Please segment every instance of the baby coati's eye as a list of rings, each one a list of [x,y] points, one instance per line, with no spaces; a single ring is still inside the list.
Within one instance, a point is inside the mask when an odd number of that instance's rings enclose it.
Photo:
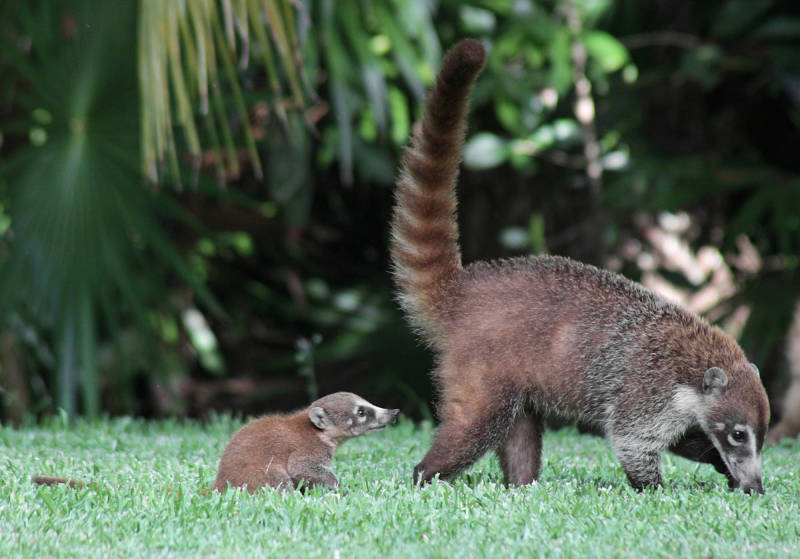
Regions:
[[[360,417],[364,417],[366,414],[365,410],[363,407],[359,407],[357,410],[357,415]]]
[[[747,435],[746,432],[739,430],[734,430],[732,434],[732,437],[734,441],[739,442],[743,442],[746,438]]]

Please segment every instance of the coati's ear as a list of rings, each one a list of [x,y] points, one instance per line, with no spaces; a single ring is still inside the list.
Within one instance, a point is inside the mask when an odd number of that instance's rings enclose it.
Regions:
[[[717,367],[710,367],[704,374],[702,384],[702,389],[704,394],[708,394],[716,396],[721,396],[726,390],[728,383],[728,378],[725,372],[721,369]]]
[[[760,372],[758,368],[755,363],[750,363],[751,366],[754,370],[756,374],[756,375],[760,377]]]
[[[331,426],[333,423],[331,418],[328,414],[325,409],[319,406],[315,406],[310,408],[309,413],[309,417],[312,423],[319,429],[323,430]]]

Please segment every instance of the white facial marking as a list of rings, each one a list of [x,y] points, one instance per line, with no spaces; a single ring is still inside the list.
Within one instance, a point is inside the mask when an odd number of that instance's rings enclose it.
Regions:
[[[699,394],[691,387],[684,385],[677,385],[673,392],[672,403],[675,410],[682,415],[687,415],[694,419],[702,418],[705,408],[703,396]]]
[[[747,441],[750,453],[748,457],[744,459],[743,463],[738,466],[743,475],[749,479],[760,479],[762,474],[760,456],[756,449],[756,438],[753,429],[748,425],[744,426],[736,425],[735,428],[744,427],[743,431],[747,432],[748,436]]]
[[[718,423],[714,423],[713,426],[714,430],[721,431],[725,430],[725,425],[726,424],[717,422]]]
[[[748,440],[750,444],[752,456],[757,456],[756,443],[756,438],[753,430],[750,425],[746,426],[746,431],[748,434]]]
[[[353,410],[353,414],[357,419],[358,423],[365,423],[368,418],[368,414],[366,413],[366,409],[375,407],[373,406],[363,399],[358,399]],[[363,410],[361,414],[359,414],[359,409]]]

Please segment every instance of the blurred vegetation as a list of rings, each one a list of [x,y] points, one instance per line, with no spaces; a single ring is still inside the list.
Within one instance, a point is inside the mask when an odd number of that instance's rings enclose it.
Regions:
[[[744,315],[739,334],[774,396],[782,390],[782,345],[794,301],[800,293],[800,4],[786,0],[722,0],[677,4],[663,0],[494,0],[474,1],[195,0],[94,2],[18,0],[0,5],[0,384],[0,414],[12,421],[62,408],[66,414],[200,415],[226,408],[251,413],[301,404],[317,394],[346,388],[418,416],[430,415],[430,357],[411,335],[393,301],[386,251],[387,226],[397,162],[443,51],[462,37],[479,37],[489,48],[488,64],[475,90],[459,195],[463,246],[466,260],[549,251],[608,266],[640,280],[651,251],[645,225],[679,214],[688,220],[680,239],[693,251],[711,245],[723,256],[735,288],[710,309],[709,317],[721,322]],[[708,284],[660,261],[658,272],[675,287],[696,293]],[[758,265],[743,264],[743,247],[751,247]]]

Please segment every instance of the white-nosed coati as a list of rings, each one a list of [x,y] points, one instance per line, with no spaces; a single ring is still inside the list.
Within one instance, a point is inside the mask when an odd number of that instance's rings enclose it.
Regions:
[[[328,489],[338,488],[338,481],[329,468],[337,446],[348,439],[380,430],[395,420],[400,410],[378,408],[352,392],[338,392],[316,400],[308,407],[293,414],[265,416],[254,420],[244,426],[232,437],[221,458],[215,483],[211,489],[222,492],[229,486],[245,488],[252,494],[266,485],[283,490],[295,488],[302,482],[304,487],[320,485]],[[42,485],[69,484],[70,488],[80,489],[88,484],[80,481],[44,476],[34,476],[32,482]]]
[[[769,418],[768,400],[757,373],[737,344],[720,330],[635,283],[612,273],[557,256],[519,258],[462,266],[458,238],[455,189],[470,89],[485,60],[485,51],[479,42],[465,39],[445,57],[434,87],[426,100],[423,120],[407,149],[398,183],[392,223],[391,254],[400,303],[411,321],[438,354],[433,377],[439,392],[439,427],[431,448],[414,470],[415,482],[427,482],[437,474],[446,480],[467,468],[489,450],[497,450],[507,484],[526,484],[539,478],[543,417],[553,415],[576,418],[601,430],[611,443],[633,488],[662,485],[660,452],[671,446],[678,454],[711,463],[728,476],[731,486],[763,493],[760,454]]]
[[[235,434],[226,448],[220,461],[218,473],[213,489],[221,492],[229,485],[233,487],[245,487],[251,493],[266,485],[278,488],[294,488],[302,481],[306,487],[320,485],[328,489],[338,488],[338,481],[329,468],[337,446],[348,439],[380,430],[395,420],[400,411],[376,407],[357,395],[347,392],[337,392],[315,401],[307,408],[290,415],[270,415],[254,420],[243,427]]]
[[[788,335],[787,354],[791,376],[791,380],[783,401],[783,407],[780,421],[771,428],[767,439],[772,443],[777,443],[783,438],[796,438],[800,432],[800,301],[795,306],[793,321]]]

